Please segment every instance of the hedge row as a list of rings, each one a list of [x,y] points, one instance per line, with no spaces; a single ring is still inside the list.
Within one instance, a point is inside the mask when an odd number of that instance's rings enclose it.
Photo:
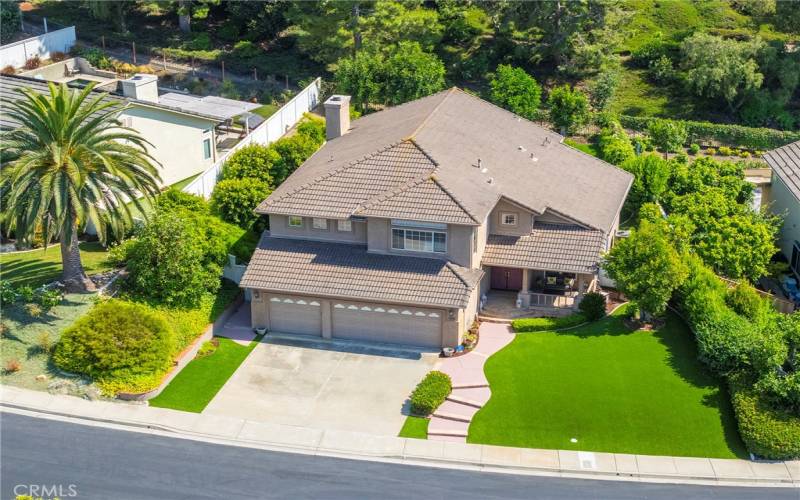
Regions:
[[[588,322],[583,313],[575,313],[570,315],[561,317],[551,318],[539,317],[541,318],[525,318],[517,319],[512,321],[512,326],[515,332],[520,333],[530,332],[549,331],[573,327]]]
[[[681,123],[686,127],[688,134],[688,143],[715,142],[735,147],[742,147],[754,150],[770,150],[800,140],[800,131],[784,131],[767,128],[757,128],[738,125],[721,124],[705,122],[682,120]],[[623,115],[619,117],[621,124],[626,128],[642,132],[646,132],[650,123],[658,118]]]
[[[750,452],[763,457],[773,459],[795,459],[800,456],[800,418],[787,412],[775,409],[764,403],[750,385],[739,381],[737,377],[730,377],[729,383],[734,411],[738,422],[739,433]]]
[[[450,377],[446,374],[439,371],[431,371],[425,377],[417,386],[410,397],[411,407],[411,412],[416,415],[425,416],[432,414],[445,400],[452,390],[452,383]]]

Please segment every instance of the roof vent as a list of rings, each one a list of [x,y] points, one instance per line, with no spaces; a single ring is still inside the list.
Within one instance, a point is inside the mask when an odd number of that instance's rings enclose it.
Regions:
[[[521,145],[519,147],[518,145],[518,150],[524,152],[527,150]]]
[[[547,145],[551,142],[549,136],[547,136],[542,143],[542,146],[546,146]]]
[[[479,158],[477,159],[477,163],[476,167],[478,168],[481,168],[482,166],[482,162],[481,158]]]
[[[487,181],[488,184],[493,184],[493,179],[491,176]]]
[[[486,174],[488,172],[488,168],[482,168],[481,171],[481,173]]]
[[[538,161],[538,157],[536,157],[532,152],[530,156],[531,161],[536,162]]]

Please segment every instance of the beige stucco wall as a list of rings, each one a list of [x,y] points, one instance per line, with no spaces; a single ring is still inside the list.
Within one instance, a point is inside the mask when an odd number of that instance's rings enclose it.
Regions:
[[[800,241],[800,202],[796,199],[782,180],[777,175],[773,173],[772,178],[772,182],[769,195],[770,201],[770,210],[775,214],[785,217],[779,234],[778,245],[783,254],[789,259],[791,255],[793,243],[796,240]]]
[[[472,262],[472,236],[473,226],[448,225],[447,234],[447,253],[422,252],[395,250],[391,248],[391,221],[387,219],[370,217],[367,222],[367,237],[368,251],[373,252],[429,258],[446,259],[462,266],[469,267]]]
[[[148,146],[148,150],[161,165],[159,171],[163,186],[168,186],[205,170],[213,164],[216,156],[214,130],[214,122],[200,118],[156,108],[134,104],[120,113],[120,119],[131,118],[131,127],[138,131],[153,146]],[[210,137],[212,153],[211,158],[203,159],[203,140]]]
[[[447,240],[449,260],[461,266],[470,267],[472,259],[472,252],[473,226],[448,225],[448,236]]]
[[[481,260],[484,253],[488,235],[489,217],[488,215],[487,217],[480,226],[473,228],[473,231],[477,232],[477,246],[473,246],[473,253],[470,268],[481,268]]]
[[[511,235],[515,236],[528,234],[532,231],[533,219],[533,213],[509,202],[505,200],[501,199],[489,215],[489,234]],[[503,213],[513,213],[517,215],[517,223],[515,226],[503,225],[500,222],[500,218]]]
[[[344,231],[338,231],[337,226],[337,221],[333,219],[328,219],[328,228],[325,230],[313,229],[312,218],[303,217],[303,226],[299,228],[289,227],[288,222],[289,216],[269,214],[270,226],[270,232],[271,236],[306,239],[311,240],[334,241],[350,243],[358,243],[365,244],[367,241],[367,232],[366,223],[362,222],[351,222],[352,231],[348,232]]]

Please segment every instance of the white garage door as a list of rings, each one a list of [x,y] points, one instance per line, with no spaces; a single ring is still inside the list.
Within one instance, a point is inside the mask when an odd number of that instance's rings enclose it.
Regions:
[[[282,296],[271,296],[269,300],[269,312],[270,330],[274,332],[321,336],[321,305],[318,299]]]
[[[411,345],[437,348],[441,347],[441,337],[442,311],[403,307],[381,304],[332,302],[333,319],[333,338]]]

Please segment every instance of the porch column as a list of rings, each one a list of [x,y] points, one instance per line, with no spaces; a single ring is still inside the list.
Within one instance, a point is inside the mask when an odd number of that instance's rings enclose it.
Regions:
[[[521,292],[527,292],[531,289],[530,288],[531,273],[529,269],[525,268],[523,271],[522,288]]]

